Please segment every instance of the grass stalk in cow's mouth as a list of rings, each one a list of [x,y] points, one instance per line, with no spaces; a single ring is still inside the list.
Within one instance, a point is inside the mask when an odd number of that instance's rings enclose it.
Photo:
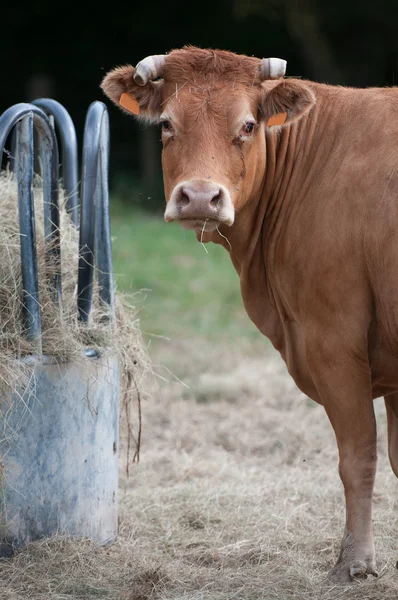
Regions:
[[[206,247],[203,242],[203,235],[206,225],[207,220],[205,220],[203,224],[203,227],[201,231],[201,238],[200,242],[206,253],[207,255],[208,253],[208,251]]]

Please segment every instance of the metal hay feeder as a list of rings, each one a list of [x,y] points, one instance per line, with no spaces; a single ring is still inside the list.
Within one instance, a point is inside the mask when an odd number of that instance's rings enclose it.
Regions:
[[[87,537],[99,543],[109,543],[116,538],[118,515],[119,370],[117,359],[105,351],[100,354],[90,349],[85,352],[90,366],[73,363],[62,364],[42,354],[40,301],[38,289],[33,196],[34,159],[36,154],[40,161],[43,188],[45,231],[49,256],[59,266],[50,283],[54,301],[61,309],[62,297],[58,198],[59,168],[57,132],[61,141],[64,185],[68,198],[67,209],[75,225],[79,227],[79,256],[77,314],[80,320],[87,322],[91,313],[94,266],[98,277],[101,300],[109,305],[111,318],[114,313],[114,297],[109,212],[108,181],[109,131],[107,109],[101,101],[92,103],[87,113],[83,144],[80,217],[76,133],[68,112],[56,100],[40,99],[31,104],[18,104],[5,111],[0,118],[0,157],[10,135],[13,158],[10,165],[15,172],[18,183],[18,200],[25,328],[35,351],[33,355],[20,359],[34,365],[34,375],[27,389],[22,389],[11,398],[0,398],[0,555],[11,555],[14,548],[27,542],[59,533]],[[38,141],[38,153],[34,147],[34,132]]]

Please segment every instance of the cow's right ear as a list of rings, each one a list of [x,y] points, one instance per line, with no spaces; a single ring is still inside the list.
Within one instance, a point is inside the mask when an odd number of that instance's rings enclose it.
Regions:
[[[151,81],[142,86],[138,85],[133,78],[135,71],[134,67],[127,65],[128,66],[118,67],[108,73],[104,78],[100,86],[104,92],[120,109],[129,114],[132,114],[138,118],[151,122],[157,122],[161,113],[162,101],[162,92],[163,80]]]

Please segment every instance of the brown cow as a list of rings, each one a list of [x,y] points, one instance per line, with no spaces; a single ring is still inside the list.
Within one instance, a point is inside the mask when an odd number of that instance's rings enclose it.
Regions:
[[[398,474],[398,89],[355,89],[325,85],[294,79],[274,79],[284,75],[284,60],[258,59],[229,53],[188,47],[165,56],[148,57],[135,68],[126,65],[106,75],[101,87],[114,103],[146,120],[161,123],[163,144],[162,162],[167,203],[164,217],[196,232],[197,239],[225,246],[239,275],[244,304],[250,318],[279,351],[298,387],[307,395],[323,405],[335,431],[339,452],[339,470],[346,496],[346,526],[339,559],[329,575],[334,582],[376,574],[372,521],[372,497],[377,458],[374,397],[385,396],[388,420],[389,457],[394,473]]]

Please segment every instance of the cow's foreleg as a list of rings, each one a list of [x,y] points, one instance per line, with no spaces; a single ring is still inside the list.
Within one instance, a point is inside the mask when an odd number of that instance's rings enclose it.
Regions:
[[[398,478],[398,393],[394,393],[385,397],[385,402],[387,415],[388,431],[388,448],[390,463],[394,473]]]
[[[307,358],[318,392],[335,432],[339,451],[339,472],[344,487],[346,502],[346,526],[338,561],[329,574],[329,579],[336,582],[347,582],[357,577],[365,577],[369,574],[377,575],[376,569],[372,525],[372,498],[377,459],[376,436],[376,424],[371,389],[369,365],[365,348],[362,356],[357,346],[353,352],[334,346],[332,336],[324,335],[322,341],[307,347]]]

